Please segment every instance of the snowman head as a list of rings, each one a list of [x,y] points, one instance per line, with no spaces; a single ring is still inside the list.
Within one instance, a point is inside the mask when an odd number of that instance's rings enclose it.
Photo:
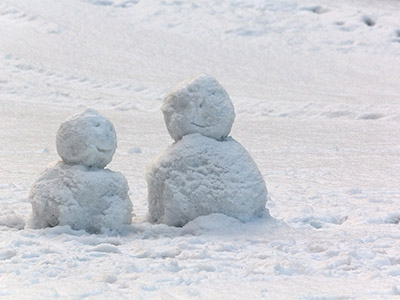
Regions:
[[[230,132],[235,116],[233,105],[226,91],[217,81],[214,77],[203,74],[192,79],[182,82],[169,91],[165,97],[161,109],[163,113],[167,128],[171,137],[176,141],[180,140],[184,136],[189,134],[198,133],[208,137],[220,140],[227,136]]]
[[[57,133],[56,142],[57,152],[66,164],[79,164],[91,167],[103,168],[111,161],[117,146],[117,139],[115,130],[113,124],[107,119],[94,110],[88,109],[82,113],[73,116],[62,123]]]

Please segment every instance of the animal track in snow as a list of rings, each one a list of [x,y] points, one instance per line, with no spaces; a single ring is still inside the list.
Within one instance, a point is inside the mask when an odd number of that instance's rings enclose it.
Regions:
[[[52,69],[39,65],[32,64],[22,59],[11,54],[7,54],[0,58],[0,69],[4,71],[8,76],[0,74],[0,95],[12,98],[19,93],[28,101],[43,101],[47,99],[52,99],[49,101],[60,103],[79,103],[84,100],[100,106],[104,105],[124,110],[136,109],[141,108],[137,104],[133,105],[131,99],[133,95],[137,94],[149,96],[150,89],[139,82],[111,82],[96,78],[96,79],[86,77],[82,75],[78,76]],[[150,104],[147,101],[143,106],[147,109],[159,104],[154,103]],[[154,91],[153,94],[156,95],[161,91]],[[110,102],[110,95],[113,95],[113,100]]]
[[[0,6],[0,18],[7,21],[12,22],[15,24],[31,26],[33,25],[38,31],[45,32],[51,34],[56,34],[62,32],[62,27],[58,24],[49,20],[45,19],[41,17],[22,10],[16,6],[6,3],[2,3]]]

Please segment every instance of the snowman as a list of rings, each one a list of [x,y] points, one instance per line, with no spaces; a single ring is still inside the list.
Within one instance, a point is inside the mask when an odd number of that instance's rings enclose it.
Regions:
[[[173,88],[165,97],[161,108],[169,134],[176,141],[156,157],[147,170],[148,198],[149,209],[147,219],[154,223],[163,223],[173,226],[182,226],[199,216],[215,213],[221,213],[238,219],[245,222],[256,216],[260,216],[267,211],[265,207],[267,198],[267,190],[262,176],[256,165],[246,150],[229,135],[235,116],[233,105],[228,95],[222,86],[213,77],[206,75],[200,75],[192,79],[185,81]]]
[[[67,225],[76,230],[85,230],[91,233],[98,233],[107,230],[118,230],[124,225],[130,224],[132,219],[132,204],[129,198],[127,181],[122,174],[103,168],[111,161],[117,146],[117,138],[113,124],[107,119],[94,110],[88,109],[82,113],[73,116],[62,123],[57,133],[56,142],[57,151],[62,160],[48,167],[40,176],[32,186],[29,197],[32,207],[32,213],[26,225],[31,228],[42,228],[60,225]]]

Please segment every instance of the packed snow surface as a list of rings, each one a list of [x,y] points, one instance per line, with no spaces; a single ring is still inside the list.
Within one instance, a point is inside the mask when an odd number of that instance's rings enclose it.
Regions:
[[[330,300],[398,299],[400,292],[400,184],[400,75],[400,2],[396,0],[217,0],[178,1],[174,0],[5,0],[0,2],[0,300],[35,299],[269,299]],[[159,108],[164,97],[173,84],[203,73],[213,75],[228,92],[235,107],[235,122],[230,133],[251,155],[268,185],[268,208],[271,218],[265,216],[244,222],[219,214],[198,217],[181,227],[139,222],[148,211],[145,171],[153,159],[172,143]],[[60,124],[68,117],[89,107],[98,110],[112,121],[118,134],[118,149],[108,167],[126,176],[136,218],[117,233],[92,234],[62,226],[40,229],[24,229],[24,222],[33,211],[28,196],[31,187],[46,165],[59,159],[54,141]]]
[[[104,168],[111,161],[117,147],[117,139],[115,130],[113,124],[107,119],[94,110],[88,109],[82,113],[73,116],[61,124],[57,134],[56,140],[57,152],[66,164],[81,164],[90,167]]]
[[[227,136],[230,132],[235,116],[233,105],[227,93],[222,86],[218,83],[216,79],[208,75],[203,74],[191,79],[185,81],[176,86],[170,91],[166,95],[162,106],[162,110],[168,131],[173,139],[177,141],[187,134],[200,133],[205,136],[219,140]]]
[[[158,156],[150,167],[147,175],[149,210],[149,221],[175,226],[181,226],[197,217],[214,213],[220,213],[246,221],[264,213],[267,199],[267,191],[263,178],[256,165],[247,152],[241,145],[231,138],[220,141],[197,134],[191,134],[185,136],[179,141],[169,147]]]
[[[125,225],[130,225],[132,218],[132,204],[128,195],[128,185],[126,179],[122,174],[105,169],[92,168],[82,165],[68,165],[63,162],[59,162],[45,170],[33,185],[29,196],[32,206],[32,213],[27,225],[32,228],[41,228],[67,225],[76,230],[85,230],[92,233],[97,233],[107,231],[118,231]]]

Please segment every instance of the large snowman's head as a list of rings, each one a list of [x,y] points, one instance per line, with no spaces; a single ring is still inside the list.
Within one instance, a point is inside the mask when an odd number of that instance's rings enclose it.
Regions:
[[[66,164],[79,164],[91,167],[103,168],[111,161],[117,146],[117,139],[115,130],[113,124],[107,119],[94,110],[88,109],[82,113],[73,116],[62,123],[57,133],[56,142],[57,152]]]
[[[230,132],[235,116],[233,105],[227,93],[214,77],[202,74],[192,79],[182,82],[169,91],[165,97],[161,109],[163,113],[167,128],[172,138],[177,141],[187,134],[199,133],[205,136],[219,140],[227,136]]]

